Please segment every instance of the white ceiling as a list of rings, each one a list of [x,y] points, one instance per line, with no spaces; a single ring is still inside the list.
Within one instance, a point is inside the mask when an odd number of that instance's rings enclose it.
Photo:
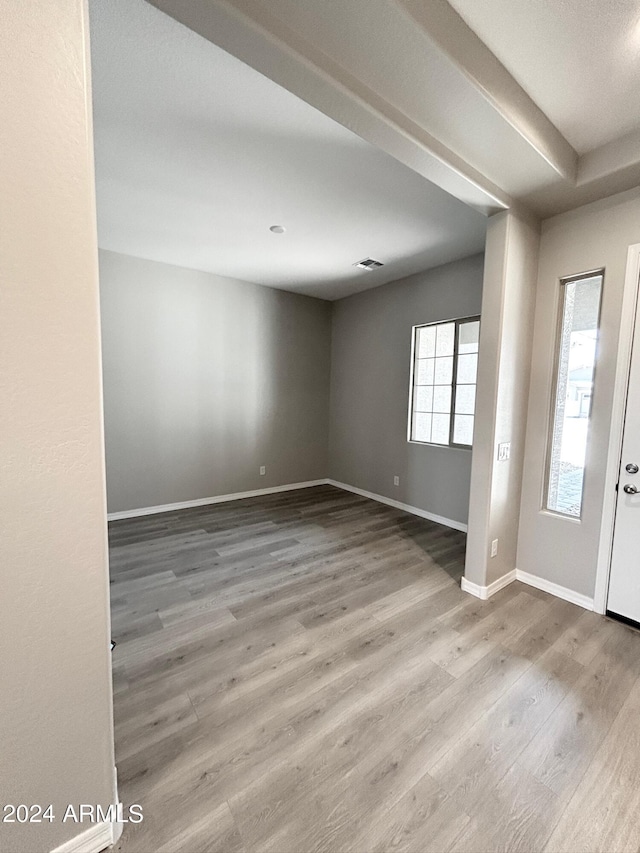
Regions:
[[[141,0],[94,0],[90,6],[99,242],[103,248],[333,300],[484,249],[486,218],[251,68]],[[370,255],[386,265],[374,272],[356,270],[351,264]],[[284,224],[287,233],[275,236],[268,229],[273,224]]]
[[[583,153],[637,129],[640,125],[640,3],[636,0],[448,0],[451,4],[579,153]]]

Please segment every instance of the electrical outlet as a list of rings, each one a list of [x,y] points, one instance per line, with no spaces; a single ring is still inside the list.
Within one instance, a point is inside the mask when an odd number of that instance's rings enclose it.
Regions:
[[[266,466],[260,466],[259,472],[261,476],[266,474]]]
[[[399,486],[400,482],[400,480],[399,476],[395,475],[393,479],[394,483],[394,486]]]
[[[498,539],[494,539],[491,543],[491,556],[492,558],[497,556],[498,552],[498,544],[499,540]]]
[[[510,442],[505,442],[498,445],[498,461],[508,461],[510,458]]]

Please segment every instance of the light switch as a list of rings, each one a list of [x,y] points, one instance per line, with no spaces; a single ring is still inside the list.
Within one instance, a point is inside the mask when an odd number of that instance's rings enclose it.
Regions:
[[[510,459],[510,442],[505,442],[498,445],[498,461],[506,461]]]

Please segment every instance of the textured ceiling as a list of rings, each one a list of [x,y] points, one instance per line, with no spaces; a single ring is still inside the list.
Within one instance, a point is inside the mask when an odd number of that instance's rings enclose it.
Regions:
[[[484,249],[485,219],[420,176],[227,53],[140,0],[91,2],[93,88],[99,240],[103,248],[331,299],[338,298]],[[356,271],[351,264],[370,255],[386,265],[375,272]],[[286,233],[277,236],[268,230],[272,224],[285,225]]]
[[[640,128],[640,3],[636,0],[448,0],[579,153],[583,153]]]

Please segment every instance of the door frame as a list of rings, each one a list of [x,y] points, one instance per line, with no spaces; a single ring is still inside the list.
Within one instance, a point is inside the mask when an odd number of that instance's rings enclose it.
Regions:
[[[594,596],[594,611],[601,614],[606,612],[617,500],[616,484],[618,480],[621,457],[633,340],[640,285],[640,243],[629,245],[622,302],[614,385],[614,390],[605,479],[605,487],[597,562]]]

